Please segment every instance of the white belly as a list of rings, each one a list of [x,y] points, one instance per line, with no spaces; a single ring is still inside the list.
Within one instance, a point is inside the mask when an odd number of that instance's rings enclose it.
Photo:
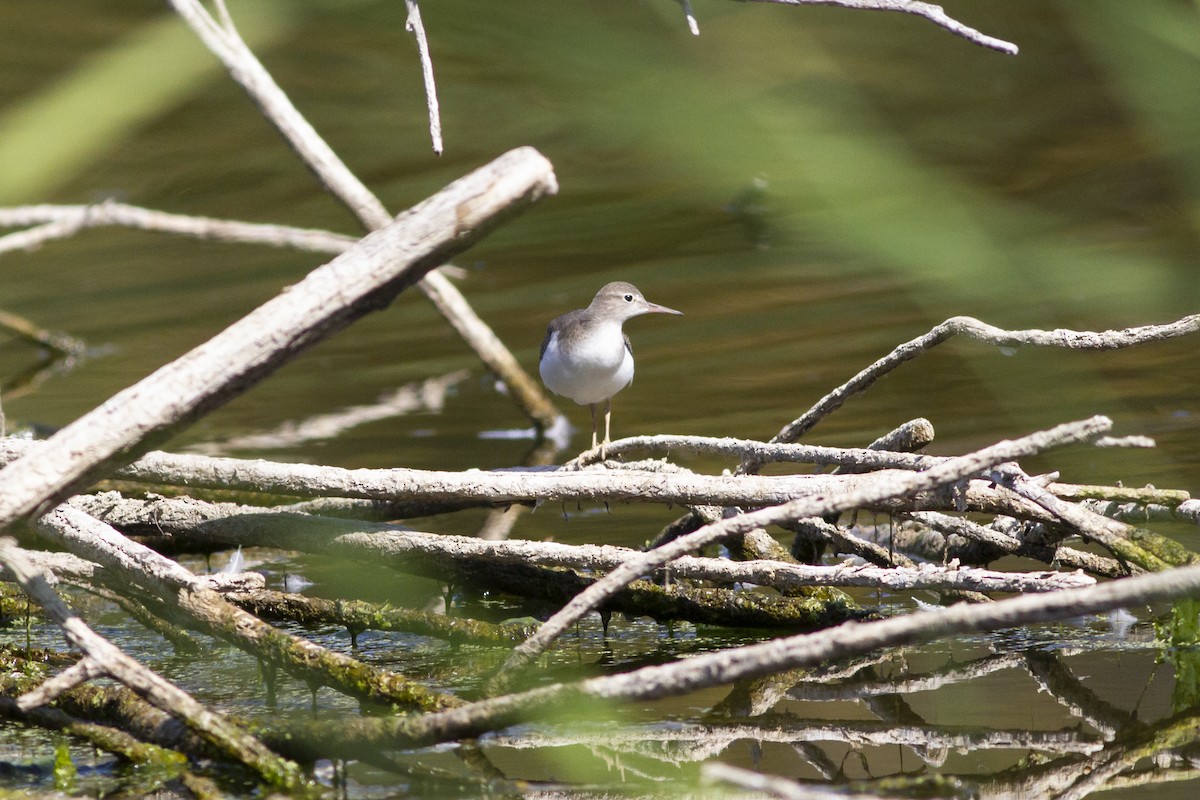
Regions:
[[[590,346],[572,348],[568,359],[559,347],[557,335],[551,340],[540,363],[540,374],[545,385],[554,393],[568,398],[581,405],[599,403],[610,398],[631,383],[634,373],[634,361],[625,344],[618,327],[615,336],[596,336]]]

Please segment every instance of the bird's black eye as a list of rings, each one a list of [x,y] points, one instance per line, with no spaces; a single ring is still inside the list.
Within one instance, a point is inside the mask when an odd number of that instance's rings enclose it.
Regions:
[[[625,294],[623,299],[627,302],[633,302],[634,298],[635,297],[631,294]]]

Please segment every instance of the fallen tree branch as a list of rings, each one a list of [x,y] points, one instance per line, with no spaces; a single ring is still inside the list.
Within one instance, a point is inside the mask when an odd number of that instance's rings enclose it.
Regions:
[[[242,490],[279,495],[326,496],[441,504],[442,508],[552,501],[620,501],[751,506],[777,504],[802,495],[833,491],[852,491],[856,486],[905,474],[897,471],[879,471],[862,475],[707,476],[692,473],[596,468],[584,471],[541,468],[457,472],[405,469],[349,469],[315,465],[178,454],[153,451],[114,472],[114,477],[142,482],[201,488]],[[33,458],[55,440],[40,442],[10,438],[0,441],[0,458]]]
[[[27,709],[50,702],[61,692],[96,676],[103,675],[113,678],[128,686],[161,709],[179,718],[219,750],[252,770],[268,783],[290,791],[306,790],[311,783],[297,765],[278,756],[253,737],[216,712],[206,708],[185,692],[148,669],[97,634],[67,607],[39,573],[32,567],[11,539],[0,537],[0,558],[15,575],[23,590],[39,603],[51,619],[60,626],[69,642],[84,652],[84,659],[42,685],[47,690],[27,694],[17,700],[18,708]]]
[[[79,557],[97,563],[113,573],[108,582],[146,590],[142,600],[149,608],[161,607],[164,612],[185,618],[190,625],[251,653],[265,661],[318,686],[326,684],[354,697],[428,709],[457,704],[456,698],[431,690],[394,672],[382,670],[277,629],[230,603],[214,587],[214,576],[201,577],[144,546],[131,541],[107,525],[69,505],[61,505],[36,522],[37,531]]]
[[[994,630],[1106,612],[1125,607],[1200,595],[1200,566],[1190,566],[1114,580],[1097,586],[1013,598],[982,605],[962,604],[935,611],[913,613],[880,621],[847,623],[830,629],[712,653],[698,654],[674,663],[641,668],[619,675],[593,678],[570,684],[557,684],[484,700],[447,711],[404,719],[360,720],[353,731],[343,728],[347,736],[361,736],[366,741],[387,741],[396,746],[422,746],[474,736],[530,720],[547,707],[582,699],[601,699],[612,702],[642,702],[680,695],[792,669],[828,664],[844,658],[963,633]]]
[[[395,502],[384,510],[388,519],[479,506],[500,506],[515,503],[612,501],[743,507],[774,505],[801,496],[833,492],[853,492],[862,486],[896,478],[917,467],[927,470],[949,462],[950,458],[820,447],[830,460],[860,463],[858,453],[882,455],[881,463],[908,463],[904,471],[883,468],[874,472],[764,476],[746,475],[702,475],[680,470],[664,471],[662,462],[583,470],[524,468],[458,472],[406,469],[354,469],[269,461],[151,452],[112,473],[115,478],[143,483],[314,497],[351,498]],[[995,490],[989,481],[975,480],[957,489],[956,498],[933,491],[918,495],[915,502],[899,507],[887,499],[870,506],[881,510],[944,509],[972,510],[1052,521],[1056,518],[1035,504]],[[45,443],[10,437],[0,441],[0,461],[33,456]],[[320,510],[320,504],[303,506],[293,510]],[[656,466],[653,472],[638,466]]]
[[[994,471],[997,480],[1021,496],[1041,506],[1085,536],[1102,544],[1119,560],[1133,564],[1143,569],[1153,571],[1197,562],[1198,556],[1171,539],[1095,513],[1080,505],[1061,500],[1014,466],[1007,465]]]
[[[669,760],[677,764],[704,760],[739,740],[793,745],[804,742],[838,742],[854,747],[897,745],[915,748],[949,748],[964,752],[999,749],[1032,750],[1049,753],[1094,753],[1103,748],[1103,742],[1095,733],[1086,733],[1075,728],[1059,730],[993,729],[918,723],[911,720],[906,724],[869,720],[857,721],[801,718],[779,713],[753,719],[693,723],[655,724],[615,728],[610,724],[591,726],[577,722],[548,730],[533,724],[518,732],[488,736],[489,746],[517,749],[578,746],[610,747],[624,752],[662,758],[665,751],[675,756]],[[694,751],[683,750],[683,758],[678,755],[687,745],[694,745]]]
[[[886,542],[897,551],[919,559],[943,562],[957,561],[964,564],[985,565],[1007,554],[1031,558],[1064,570],[1082,570],[1091,575],[1108,578],[1122,577],[1129,574],[1130,568],[1113,558],[1067,546],[1057,542],[1066,534],[1051,535],[1041,523],[1029,523],[1010,518],[1002,518],[988,526],[980,526],[966,519],[935,513],[929,517],[924,516],[929,512],[903,513],[922,527],[916,531],[908,526],[888,525],[885,531],[876,526],[857,526],[847,532],[876,545]],[[973,529],[987,529],[978,536],[972,535]],[[1003,534],[997,538],[986,531]]]
[[[528,148],[515,150],[455,182],[283,292],[203,344],[63,428],[32,453],[0,470],[0,527],[60,502],[95,476],[130,461],[179,428],[242,391],[299,352],[370,311],[383,306],[408,285],[481,236],[505,216],[556,190],[552,167],[539,153]]]
[[[408,531],[395,526],[314,518],[301,515],[244,509],[230,504],[207,504],[184,500],[138,501],[106,496],[72,498],[70,506],[92,513],[132,533],[168,534],[174,544],[182,540],[192,547],[231,546],[262,546],[329,554],[463,586],[502,593],[560,606],[595,582],[587,573],[599,566],[603,558],[586,557],[598,548],[573,548],[552,543],[500,542]],[[609,598],[605,611],[648,616],[662,621],[683,620],[706,624],[782,629],[810,629],[862,615],[862,611],[839,595],[811,598],[749,593],[727,589],[695,588],[677,581],[666,587],[642,581],[629,586],[627,591]],[[599,548],[620,564],[622,549]],[[718,563],[709,571],[719,579],[728,578]],[[582,574],[556,567],[577,566]],[[766,578],[765,571],[745,574]],[[804,584],[793,581],[792,589]]]
[[[229,19],[220,26],[198,0],[167,0],[201,40],[226,66],[231,77],[238,82],[326,189],[345,204],[367,230],[379,230],[390,224],[392,217],[380,200],[352,173],[297,109],[237,33]],[[560,416],[553,403],[488,326],[480,319],[460,292],[443,276],[435,272],[426,275],[417,285],[459,333],[485,365],[506,384],[519,407],[539,426],[550,429]]]
[[[813,445],[772,443],[728,437],[713,437],[660,434],[630,437],[610,442],[605,449],[610,459],[633,452],[648,450],[668,452],[690,452],[732,457],[764,463],[805,463],[820,466],[834,465],[860,470],[889,468],[910,469],[923,469],[945,460],[944,457],[922,455],[871,448],[845,448]],[[600,461],[598,448],[586,452],[563,465],[563,469],[577,469]]]
[[[957,482],[990,467],[1054,447],[1093,439],[1111,429],[1111,420],[1098,416],[1087,420],[1065,424],[1011,441],[1001,442],[968,455],[952,458],[923,472],[898,474],[892,479],[864,485],[857,491],[801,498],[775,507],[743,514],[709,525],[661,546],[637,559],[629,560],[575,598],[541,626],[533,636],[516,649],[492,681],[492,690],[507,683],[515,673],[544,651],[559,635],[613,592],[638,576],[671,562],[676,558],[713,542],[783,520],[825,515]]]
[[[515,564],[570,568],[587,572],[611,571],[642,552],[622,547],[511,540],[498,541],[409,530],[395,525],[362,523],[265,511],[254,507],[176,499],[138,500],[107,493],[74,497],[69,504],[131,535],[153,530],[187,546],[203,549],[215,543],[228,547],[284,547],[305,552],[335,552],[359,561],[388,564],[403,571],[419,569],[419,574],[449,581],[454,574],[435,568],[455,562],[472,563],[485,571],[488,565]],[[813,566],[771,561],[742,561],[684,556],[670,563],[670,578],[707,581],[725,584],[748,583],[771,588],[785,594],[809,586],[876,587],[896,591],[918,589],[1002,592],[1050,591],[1093,584],[1095,579],[1076,573],[1018,573],[969,568],[947,568],[931,565],[886,569],[853,565]]]

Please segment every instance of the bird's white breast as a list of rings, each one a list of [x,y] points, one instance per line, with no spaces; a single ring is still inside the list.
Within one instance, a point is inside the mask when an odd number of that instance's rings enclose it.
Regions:
[[[594,327],[588,336],[573,340],[569,347],[564,347],[562,337],[556,333],[550,340],[540,363],[540,373],[544,384],[556,394],[569,398],[579,404],[594,404],[609,399],[632,381],[634,370],[634,359],[626,346],[620,323],[614,323]]]

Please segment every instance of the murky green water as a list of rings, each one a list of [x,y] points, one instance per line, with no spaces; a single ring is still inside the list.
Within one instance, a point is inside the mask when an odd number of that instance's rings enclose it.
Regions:
[[[1194,5],[1166,1],[952,2],[948,11],[984,31],[1021,44],[1015,59],[980,49],[907,16],[697,0],[702,36],[688,36],[678,5],[666,0],[574,4],[456,0],[423,6],[439,79],[447,154],[430,153],[419,76],[401,2],[230,2],[268,68],[344,159],[395,212],[510,147],[533,144],[554,162],[562,191],[460,258],[463,293],[531,371],[548,320],[585,302],[607,280],[628,280],[685,317],[637,319],[628,326],[638,356],[637,381],[614,401],[614,434],[682,433],[766,438],[864,365],[951,315],[972,314],[998,326],[1100,329],[1171,320],[1196,310],[1200,179],[1200,30]],[[156,2],[8,0],[0,7],[0,203],[85,202],[108,198],[170,211],[358,232],[348,214],[323,194],[241,94]],[[23,343],[0,340],[0,377],[9,424],[61,426],[216,332],[322,262],[322,257],[106,229],[2,259],[0,307],[89,341],[96,355],[26,392],[19,382],[38,360]],[[1155,451],[1065,451],[1036,462],[1072,481],[1199,488],[1195,342],[1184,339],[1117,353],[1001,352],[956,341],[903,367],[815,429],[809,442],[859,446],[915,415],[931,418],[939,435],[932,452],[950,454],[1096,412],[1113,416],[1118,433],[1154,436]],[[373,400],[397,385],[468,368],[441,411],[376,422],[301,448],[236,454],[354,466],[491,467],[520,463],[529,440],[492,434],[528,425],[424,299],[412,293],[306,354],[175,440],[178,449]],[[1155,665],[1146,627],[1109,642],[1104,625],[1073,633],[1084,653],[1063,659],[1109,702],[1150,721],[1170,714],[1171,677]],[[916,710],[927,721],[1035,729],[1073,724],[1063,708],[1043,709],[1028,671],[1012,666],[988,679],[923,694]],[[509,776],[607,786],[677,786],[696,764],[639,761],[628,776],[585,743],[564,760],[497,745],[491,753]],[[611,509],[542,509],[521,521],[516,537],[639,544],[675,515],[667,509],[615,506]],[[804,778],[794,746],[737,743],[721,759]],[[928,667],[992,652],[1054,653],[1060,632],[1039,642],[977,641],[966,656],[935,645],[910,657]],[[255,697],[252,665],[240,664],[223,687],[204,686],[205,670],[179,664],[180,679],[205,695]],[[913,752],[879,744],[848,776],[916,768]],[[663,632],[635,621],[619,624],[614,650],[657,651]],[[298,566],[329,594],[347,588],[338,566],[304,558]],[[1020,756],[952,757],[945,773],[1003,770]],[[721,698],[716,694],[672,705],[664,715],[689,721]],[[585,664],[602,657],[592,631],[562,649]],[[429,529],[469,533],[482,516],[428,521]],[[585,445],[587,410],[566,409]],[[1188,782],[1156,787],[1157,797],[1194,791]]]

